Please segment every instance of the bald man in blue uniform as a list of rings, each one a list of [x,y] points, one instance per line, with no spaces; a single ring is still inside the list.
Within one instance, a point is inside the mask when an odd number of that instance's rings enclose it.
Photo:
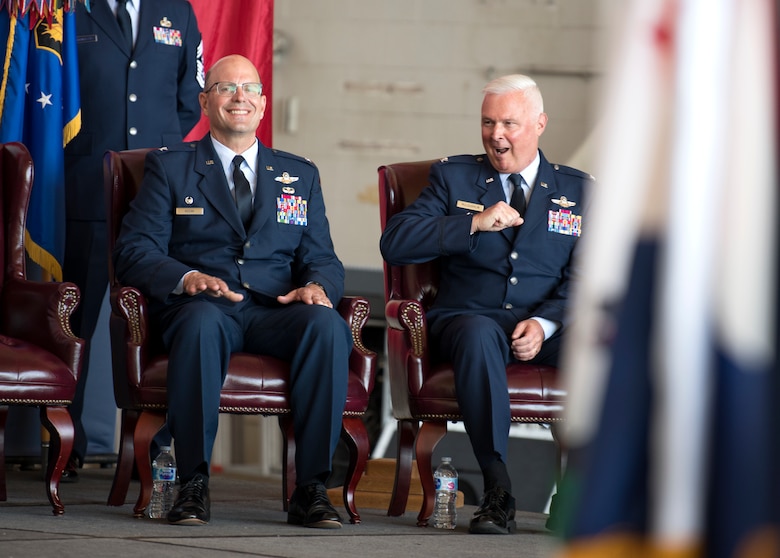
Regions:
[[[438,356],[453,363],[457,397],[471,445],[483,474],[485,495],[470,525],[470,533],[501,534],[514,530],[515,503],[506,464],[511,417],[505,366],[513,360],[556,365],[561,337],[567,323],[571,286],[577,276],[576,249],[581,232],[585,197],[592,179],[587,173],[548,162],[537,146],[547,120],[538,86],[527,76],[514,75],[496,79],[485,87],[482,108],[482,136],[485,155],[449,157],[431,167],[430,184],[412,204],[389,220],[379,244],[384,258],[394,266],[440,259],[441,270],[438,294],[427,316],[430,336]]]
[[[217,61],[206,76],[206,87],[199,98],[211,130],[200,142],[153,151],[147,156],[143,183],[124,220],[114,255],[116,273],[122,283],[138,287],[150,300],[152,316],[160,323],[168,356],[168,423],[174,442],[182,487],[167,520],[174,524],[201,525],[210,521],[209,477],[211,455],[217,430],[220,392],[231,353],[248,352],[270,355],[291,362],[290,397],[296,446],[296,488],[289,502],[288,523],[319,528],[339,528],[342,521],[330,502],[324,484],[331,472],[333,454],[339,439],[347,389],[348,359],[352,344],[351,332],[332,304],[343,296],[344,269],[332,245],[317,167],[308,160],[263,146],[254,134],[267,106],[257,70],[248,59],[234,54]]]
[[[63,277],[78,284],[83,298],[72,322],[76,333],[89,341],[94,333],[108,284],[106,213],[103,189],[103,156],[106,151],[165,146],[180,142],[201,118],[198,96],[204,84],[201,36],[191,4],[184,0],[126,0],[126,7],[114,0],[91,0],[89,11],[82,2],[76,3],[76,22],[82,117],[82,130],[65,148],[66,182],[66,245]],[[89,342],[76,393],[70,409],[76,431],[73,454],[64,477],[64,481],[77,479],[76,468],[82,464],[87,451],[87,439],[82,420],[86,384],[89,373]],[[126,9],[132,38],[123,37],[116,14],[119,8]],[[93,371],[110,378],[110,369]],[[113,432],[113,416],[105,428]]]

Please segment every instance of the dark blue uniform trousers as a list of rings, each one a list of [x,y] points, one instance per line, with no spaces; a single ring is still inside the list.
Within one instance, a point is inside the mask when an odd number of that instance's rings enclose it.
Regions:
[[[250,300],[233,307],[213,302],[201,295],[173,308],[167,308],[160,316],[164,342],[169,355],[168,380],[168,425],[174,440],[180,479],[187,481],[198,472],[208,474],[217,429],[220,394],[231,353],[246,352],[273,356],[291,362],[289,393],[296,443],[296,478],[299,485],[326,480],[331,471],[332,457],[339,439],[347,389],[348,359],[352,344],[351,334],[346,323],[336,310],[322,306],[298,303],[266,306]]]
[[[510,336],[518,321],[516,315],[507,310],[486,310],[457,313],[433,311],[429,313],[431,340],[439,358],[453,364],[458,403],[463,417],[464,426],[469,437],[475,457],[484,472],[497,459],[507,463],[508,439],[511,417],[506,365],[517,360],[511,355]],[[535,363],[556,365],[560,330],[544,343],[541,351],[531,362]]]

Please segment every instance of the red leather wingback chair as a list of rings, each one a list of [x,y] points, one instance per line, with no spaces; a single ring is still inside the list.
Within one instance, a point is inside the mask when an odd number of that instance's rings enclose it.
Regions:
[[[412,458],[416,455],[424,499],[416,524],[426,526],[433,509],[435,491],[432,470],[432,454],[437,444],[446,434],[448,421],[462,421],[455,393],[454,372],[449,363],[431,365],[425,313],[436,297],[439,278],[438,261],[399,266],[384,265],[387,335],[388,367],[393,413],[398,422],[398,444],[395,483],[388,515],[395,516],[404,514],[410,486]],[[547,423],[552,424],[558,455],[558,478],[560,474],[561,449],[557,441],[555,424],[562,419],[564,392],[557,384],[557,369],[549,366],[515,363],[507,367],[512,422]],[[392,164],[379,167],[378,172],[381,226],[383,231],[390,218],[413,202],[427,185],[430,168],[436,160]]]
[[[37,282],[26,279],[25,256],[25,232],[28,205],[33,181],[33,163],[27,148],[19,143],[0,144],[0,234],[2,266],[0,277],[0,502],[7,499],[4,459],[4,438],[7,406],[23,405],[39,407],[42,423],[51,436],[45,478],[47,494],[55,515],[64,514],[64,507],[59,496],[59,482],[73,446],[74,428],[67,408],[74,396],[84,348],[84,341],[71,332],[69,319],[81,299],[78,289],[73,283]]]
[[[152,484],[149,450],[153,437],[164,423],[167,403],[166,390],[167,356],[161,349],[161,340],[152,337],[145,298],[136,288],[119,284],[114,274],[113,263],[109,263],[112,312],[110,318],[115,400],[123,415],[118,465],[107,504],[118,506],[124,504],[134,463],[142,486],[133,513],[142,515],[150,500]],[[283,506],[286,511],[295,483],[295,447],[288,395],[289,363],[269,356],[240,353],[232,355],[221,393],[220,413],[278,415],[283,435]],[[362,341],[362,329],[369,316],[369,301],[358,297],[344,297],[338,304],[338,310],[351,327],[354,345],[349,362],[348,395],[342,423],[342,437],[349,449],[349,465],[343,490],[345,506],[352,523],[360,523],[360,517],[355,507],[354,494],[369,455],[369,439],[362,418],[367,409],[374,382],[376,354],[365,347]],[[109,251],[112,252],[125,214],[141,183],[147,149],[107,153],[103,161],[108,217]]]

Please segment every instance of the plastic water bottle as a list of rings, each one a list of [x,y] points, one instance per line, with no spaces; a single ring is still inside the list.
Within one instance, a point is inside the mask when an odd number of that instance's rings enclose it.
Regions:
[[[455,529],[457,518],[456,506],[458,486],[458,475],[456,470],[452,465],[452,461],[450,457],[442,457],[441,462],[434,474],[435,494],[435,502],[433,514],[433,525],[435,528],[448,529]]]
[[[149,510],[149,517],[153,519],[166,518],[173,505],[177,467],[170,446],[161,446],[160,454],[153,460],[152,465],[153,488]]]

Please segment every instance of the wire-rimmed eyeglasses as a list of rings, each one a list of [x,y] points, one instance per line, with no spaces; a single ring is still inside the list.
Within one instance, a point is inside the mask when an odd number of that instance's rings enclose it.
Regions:
[[[204,90],[205,94],[215,89],[219,96],[228,97],[235,95],[240,86],[246,96],[255,97],[262,95],[262,83],[252,82],[238,84],[231,82],[214,82],[208,89]]]

